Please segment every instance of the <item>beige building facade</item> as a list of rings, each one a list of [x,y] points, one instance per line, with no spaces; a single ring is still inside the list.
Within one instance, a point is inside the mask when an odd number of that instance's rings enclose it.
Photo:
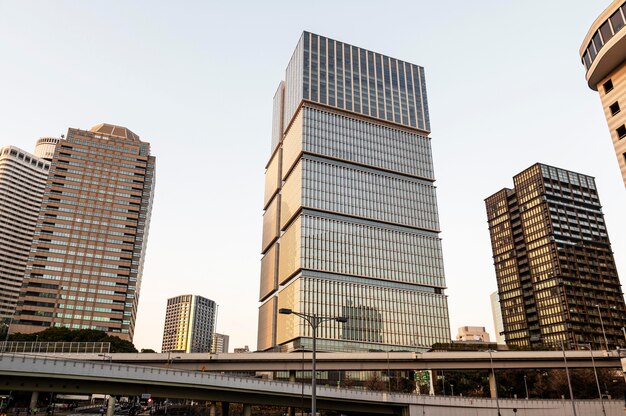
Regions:
[[[201,296],[189,294],[168,298],[162,344],[162,352],[181,352],[190,353],[211,352],[217,312],[217,306],[215,302]]]
[[[35,333],[50,327],[64,327],[72,329],[97,329],[132,341],[140,291],[155,182],[155,157],[150,155],[150,146],[129,129],[108,124],[99,124],[88,130],[70,128],[66,137],[53,143],[45,137],[38,142],[38,151],[45,155],[52,154],[50,171],[46,181],[44,195],[31,247],[20,295],[10,332]]]
[[[39,213],[50,166],[50,162],[13,146],[0,147],[0,319],[11,321],[16,307],[27,263]]]
[[[592,90],[598,91],[606,118],[623,180],[626,187],[626,111],[621,111],[621,107],[626,107],[626,28],[626,3],[622,0],[615,0],[601,14],[594,22],[588,32],[580,49],[580,55],[585,68],[588,85]]]

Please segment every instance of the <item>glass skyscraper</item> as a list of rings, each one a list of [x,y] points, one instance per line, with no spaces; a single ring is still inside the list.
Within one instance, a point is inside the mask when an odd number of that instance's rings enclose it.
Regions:
[[[450,336],[445,283],[429,133],[430,129],[424,73],[422,67],[304,31],[286,70],[286,80],[280,83],[275,96],[271,154],[266,170],[262,250],[258,350],[310,349],[311,333],[307,324],[294,315],[277,315],[278,308],[290,308],[301,313],[348,317],[347,324],[329,322],[319,327],[318,349],[332,351],[404,350],[421,351],[438,342],[449,342]]]

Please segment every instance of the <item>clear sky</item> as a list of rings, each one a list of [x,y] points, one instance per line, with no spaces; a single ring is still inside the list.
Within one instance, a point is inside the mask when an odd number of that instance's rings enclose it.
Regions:
[[[626,282],[626,195],[597,92],[588,89],[577,51],[590,25],[610,1],[581,0],[375,1],[78,1],[0,1],[0,145],[13,144],[31,152],[38,137],[66,134],[68,126],[85,129],[102,122],[126,126],[150,143],[157,158],[157,187],[134,341],[137,347],[160,350],[166,298],[188,293],[206,296],[220,304],[217,331],[231,335],[230,347],[256,346],[262,207],[263,175],[270,148],[272,97],[303,29],[425,66],[430,108],[434,157],[452,331],[463,325],[487,326],[493,336],[489,295],[496,287],[483,199],[502,188],[512,186],[512,177],[537,161],[595,176],[622,282]]]

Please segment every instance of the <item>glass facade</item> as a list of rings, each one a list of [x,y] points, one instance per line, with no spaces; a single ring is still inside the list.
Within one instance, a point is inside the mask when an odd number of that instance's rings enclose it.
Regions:
[[[592,343],[598,348],[604,348],[604,333],[611,346],[626,346],[620,329],[626,325],[626,309],[594,180],[592,177],[545,165],[537,164],[514,177],[515,190],[504,189],[486,199],[486,203],[506,344],[525,346],[565,342],[572,346],[581,343]]]
[[[312,334],[306,324],[294,315],[278,315],[277,308],[288,308],[307,314],[348,317],[347,324],[327,323],[318,331],[320,349],[339,351],[398,350],[420,351],[450,339],[444,274],[430,141],[423,68],[349,45],[305,32],[287,68],[282,114],[274,114],[274,120],[284,120],[284,131],[267,166],[261,276],[258,350],[309,349]],[[274,193],[277,171],[282,180]]]
[[[426,132],[430,131],[430,127],[424,71],[422,67],[308,32],[304,32],[297,46],[286,72],[284,127],[287,128],[300,103],[304,100],[418,129]]]
[[[168,299],[164,327],[162,346],[162,352],[174,351],[178,352],[195,353],[207,352],[211,351],[217,315],[217,306],[215,302],[202,296],[190,295],[182,295]]]

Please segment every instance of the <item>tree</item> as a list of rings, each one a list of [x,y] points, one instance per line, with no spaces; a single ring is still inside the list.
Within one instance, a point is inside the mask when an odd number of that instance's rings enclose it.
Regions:
[[[137,350],[131,342],[122,339],[116,336],[110,335],[102,331],[86,329],[78,330],[72,330],[67,328],[57,327],[51,327],[37,333],[27,334],[18,333],[9,335],[9,341],[33,341],[37,340],[40,342],[109,342],[111,346],[110,352],[114,353],[118,352],[137,352]]]
[[[139,351],[142,353],[156,353],[156,351],[152,349],[148,348],[149,349],[143,348]]]

